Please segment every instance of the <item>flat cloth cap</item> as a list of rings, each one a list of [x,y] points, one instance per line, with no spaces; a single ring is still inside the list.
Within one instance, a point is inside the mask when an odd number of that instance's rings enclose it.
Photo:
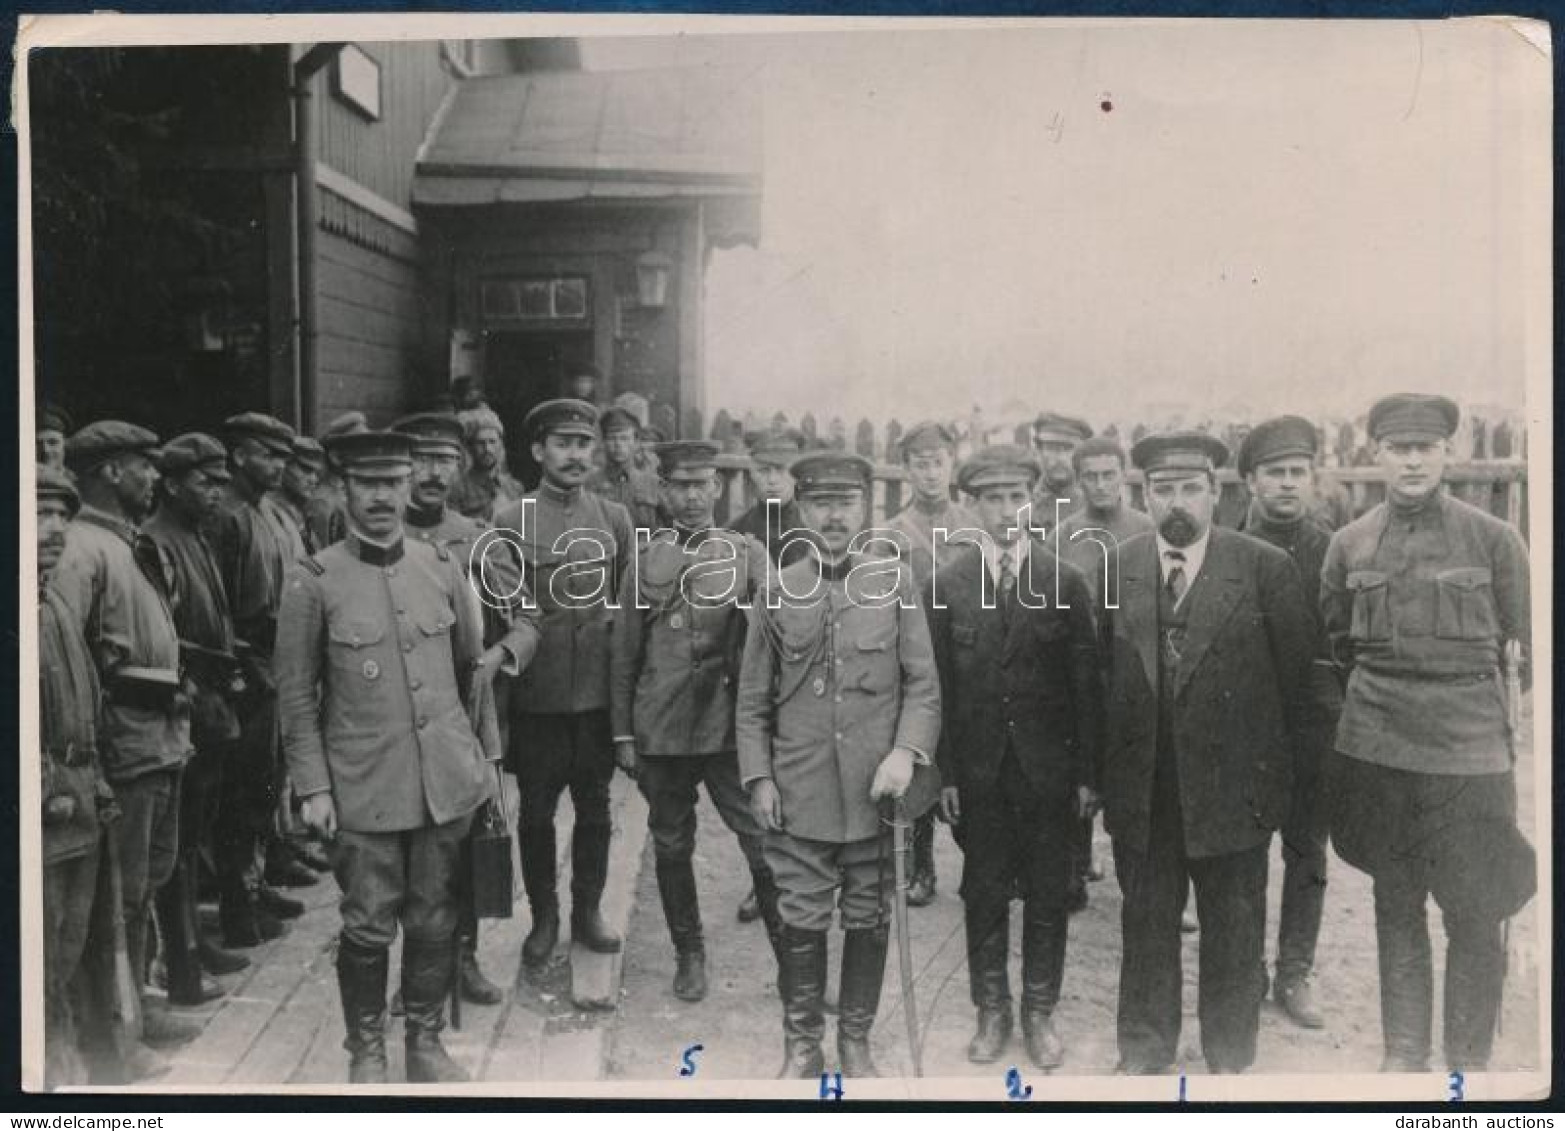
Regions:
[[[386,474],[411,471],[413,438],[405,433],[393,431],[367,431],[328,437],[325,441],[325,447],[334,463],[347,474]]]
[[[1029,488],[1036,484],[1042,472],[1040,462],[1030,451],[1015,445],[991,445],[979,450],[967,459],[958,471],[958,485],[965,493],[976,494],[986,488],[1004,485],[1021,484]]]
[[[292,445],[292,453],[294,461],[307,465],[318,472],[324,469],[326,464],[326,458],[324,449],[320,442],[309,436],[300,435],[295,438]]]
[[[873,465],[865,458],[856,454],[829,451],[811,453],[798,457],[788,468],[795,481],[795,491],[798,496],[867,492],[871,487],[873,476]]]
[[[1305,457],[1313,459],[1319,451],[1314,423],[1295,415],[1286,415],[1266,420],[1255,426],[1242,441],[1237,456],[1236,465],[1240,475],[1248,475],[1260,464],[1285,457]]]
[[[322,438],[357,431],[368,431],[368,422],[364,412],[354,410],[339,415],[326,425],[321,434]]]
[[[36,431],[52,431],[67,435],[73,431],[73,422],[68,412],[60,406],[45,402],[38,406],[36,414]]]
[[[943,449],[954,450],[957,442],[954,432],[946,425],[934,420],[924,420],[912,425],[899,441],[897,450],[905,461],[910,454],[917,452],[929,452]]]
[[[1076,444],[1092,437],[1094,431],[1087,422],[1079,418],[1056,413],[1046,412],[1040,414],[1033,423],[1034,441],[1050,440],[1057,442]]]
[[[1131,457],[1134,464],[1149,476],[1160,474],[1171,475],[1185,475],[1211,472],[1227,463],[1229,456],[1228,448],[1220,441],[1208,434],[1194,431],[1172,431],[1146,436],[1133,447]]]
[[[789,468],[799,456],[804,447],[803,434],[792,428],[774,428],[747,434],[745,440],[752,463]]]
[[[230,417],[224,421],[223,432],[230,440],[245,439],[255,440],[275,453],[285,457],[291,457],[293,453],[293,444],[296,434],[293,428],[284,422],[272,416],[256,412],[249,412]]]
[[[137,452],[156,459],[159,440],[156,434],[137,425],[115,420],[100,420],[87,425],[67,438],[65,445],[65,460],[70,469],[80,472],[88,471],[106,461],[124,453]]]
[[[665,479],[704,478],[704,474],[714,468],[719,449],[718,445],[709,441],[692,440],[659,443],[654,450],[659,462],[660,473]]]
[[[1378,440],[1395,435],[1447,439],[1454,433],[1460,420],[1460,410],[1454,402],[1444,396],[1403,393],[1384,397],[1371,408],[1368,421],[1368,430],[1372,439]]]
[[[57,498],[63,500],[73,515],[79,510],[80,504],[79,494],[69,475],[62,470],[48,465],[37,464],[35,495],[40,498]]]
[[[599,415],[597,408],[589,402],[573,398],[560,398],[539,403],[527,415],[524,422],[524,431],[530,439],[539,439],[550,433],[573,434],[596,438]]]
[[[224,445],[215,438],[205,433],[192,432],[177,436],[164,445],[158,460],[159,471],[166,476],[180,475],[199,468],[216,480],[225,481],[231,478],[227,464],[228,452]]]
[[[409,415],[392,423],[391,430],[409,435],[413,442],[413,452],[431,451],[458,456],[462,453],[465,433],[461,422],[454,414],[429,412]]]

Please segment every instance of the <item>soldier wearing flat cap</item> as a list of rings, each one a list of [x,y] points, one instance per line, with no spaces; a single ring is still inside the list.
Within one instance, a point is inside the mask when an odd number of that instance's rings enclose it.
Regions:
[[[296,559],[324,548],[316,539],[309,522],[309,508],[319,489],[326,467],[325,451],[320,442],[309,436],[296,436],[293,441],[291,457],[286,464],[278,487],[267,494],[267,502],[276,509],[280,521],[284,523],[297,543]]]
[[[1311,720],[1308,684],[1314,634],[1296,571],[1285,551],[1211,523],[1217,495],[1216,469],[1228,459],[1225,446],[1202,432],[1174,432],[1147,436],[1133,447],[1132,460],[1146,475],[1148,506],[1158,528],[1120,546],[1120,607],[1102,609],[1110,709],[1099,781],[1123,899],[1118,1031],[1121,1072],[1158,1073],[1176,1060],[1181,1022],[1180,920],[1189,887],[1193,885],[1201,925],[1199,999],[1201,1042],[1209,1072],[1240,1073],[1253,1063],[1263,986],[1266,878],[1270,837],[1289,812],[1297,742]]]
[[[958,481],[978,510],[983,538],[959,546],[941,571],[926,607],[939,672],[943,713],[938,754],[944,812],[965,855],[962,881],[971,993],[979,1024],[967,1054],[977,1064],[1001,1058],[1013,1024],[1009,976],[1009,903],[1018,889],[1023,900],[1022,1025],[1029,1057],[1038,1069],[1053,1069],[1064,1061],[1064,1044],[1052,1024],[1064,977],[1074,823],[1096,806],[1095,786],[1102,722],[1101,670],[1091,594],[1083,574],[1051,553],[1028,527],[1031,496],[1042,470],[1033,454],[1015,445],[984,448],[964,462]]]
[[[1033,422],[1032,444],[1043,470],[1034,493],[1034,513],[1036,525],[1045,530],[1053,530],[1057,523],[1083,506],[1083,500],[1076,484],[1072,456],[1078,447],[1093,436],[1093,428],[1082,419],[1058,413],[1043,412]]]
[[[808,543],[801,513],[795,498],[795,484],[789,470],[792,463],[800,457],[804,444],[803,435],[790,427],[750,433],[745,438],[751,464],[748,473],[750,488],[756,502],[732,524],[735,532],[752,537],[764,544],[773,563],[781,569],[807,555]]]
[[[485,538],[486,524],[453,511],[447,504],[449,491],[461,468],[463,427],[453,414],[419,413],[395,421],[392,430],[411,436],[412,471],[409,498],[404,514],[404,536],[443,548],[462,568],[482,603],[484,652],[480,662],[504,675],[515,677],[531,663],[539,638],[537,610],[515,547],[504,539]],[[465,1000],[482,1005],[497,1004],[503,997],[501,989],[485,977],[477,962],[477,918],[465,888],[458,928],[460,953],[459,990]],[[480,733],[497,750],[504,750],[499,725],[505,714],[509,681],[494,681],[495,702],[483,705],[482,726],[495,728],[491,734]]]
[[[225,765],[215,851],[219,893],[219,919],[225,947],[247,948],[284,933],[280,920],[302,915],[304,905],[272,888],[257,860],[275,861],[276,822],[285,782],[278,738],[276,690],[270,672],[278,610],[286,571],[298,560],[299,545],[265,497],[279,485],[286,464],[293,458],[294,429],[266,413],[246,412],[225,420],[222,433],[229,450],[231,476],[208,529],[234,621],[235,643],[248,691],[239,713],[241,733],[232,758]]]
[[[404,940],[401,971],[407,1075],[409,1083],[460,1081],[468,1078],[440,1043],[445,1001],[453,984],[461,850],[474,812],[492,795],[497,774],[469,718],[469,707],[488,693],[495,667],[484,661],[479,603],[460,566],[443,547],[404,537],[403,515],[412,463],[410,437],[396,432],[363,432],[332,437],[327,449],[343,472],[350,526],[348,538],[294,567],[286,586],[279,619],[275,663],[286,757],[305,823],[336,843],[334,866],[343,895],[337,965],[352,1083],[383,1083],[387,1079],[384,1041],[389,948],[401,928]]]
[[[447,504],[463,515],[493,524],[499,511],[523,497],[526,488],[506,468],[505,426],[497,413],[486,404],[456,414],[463,426],[468,465],[452,484]]]
[[[324,460],[318,479],[318,484],[306,507],[306,527],[312,554],[343,538],[346,533],[346,522],[344,494],[339,474],[329,457]],[[367,419],[361,411],[351,411],[340,415],[327,424],[321,435],[321,442],[334,435],[367,430]]]
[[[89,1084],[92,1075],[82,1049],[100,1022],[83,1007],[90,998],[113,999],[113,957],[108,942],[116,909],[111,906],[101,827],[112,819],[113,793],[102,775],[97,736],[99,689],[96,670],[79,620],[48,581],[65,547],[68,524],[81,505],[77,490],[64,469],[38,464],[36,486],[40,696],[38,738],[42,815],[45,1087]],[[93,984],[94,994],[76,997],[71,986],[80,977]]]
[[[158,545],[170,564],[174,619],[191,710],[192,755],[182,778],[179,820],[179,857],[172,875],[157,897],[156,913],[168,977],[168,999],[178,1005],[197,1005],[223,994],[220,986],[203,977],[203,972],[231,974],[250,965],[244,957],[221,950],[201,936],[196,908],[200,853],[210,851],[221,795],[222,769],[239,735],[237,711],[244,698],[227,596],[212,549],[202,531],[214,515],[230,477],[225,446],[209,434],[187,433],[165,443],[159,459],[161,505],[142,530]]]
[[[65,452],[65,441],[74,429],[69,414],[59,406],[44,402],[38,406],[35,435],[37,462],[60,471],[66,471]]]
[[[897,542],[899,552],[911,566],[919,593],[927,593],[937,562],[948,561],[954,543],[961,540],[961,531],[978,531],[982,525],[969,508],[951,500],[952,477],[956,467],[956,436],[950,427],[935,421],[922,421],[913,425],[901,438],[896,449],[912,489],[912,500],[887,522],[885,528]],[[925,906],[934,899],[937,885],[934,861],[935,816],[932,810],[916,820],[912,840],[912,866],[907,899],[910,906]]]
[[[917,776],[928,787],[940,731],[940,688],[925,616],[906,562],[865,553],[873,468],[857,455],[823,451],[802,457],[790,465],[803,517],[813,537],[808,556],[781,570],[774,585],[752,605],[739,686],[736,725],[740,773],[757,819],[766,832],[764,853],[778,884],[782,939],[780,989],[783,999],[785,1055],[780,1077],[814,1077],[823,1071],[822,1035],[827,934],[839,909],[844,932],[837,1047],[843,1076],[876,1076],[868,1041],[879,1003],[887,946],[889,828],[879,802],[904,797]]]
[[[716,470],[717,445],[702,440],[660,444],[661,503],[674,522],[642,545],[621,584],[621,603],[615,619],[610,674],[610,703],[617,763],[635,778],[648,803],[660,898],[678,963],[672,993],[683,1001],[700,1001],[707,993],[705,942],[694,869],[697,788],[703,786],[725,824],[738,837],[775,950],[780,942],[775,883],[761,847],[762,835],[740,782],[734,727],[734,705],[745,631],[745,609],[768,578],[771,563],[757,540],[713,526],[713,508],[721,489]]]
[[[1521,695],[1509,703],[1506,687],[1527,684],[1530,637],[1529,563],[1523,540],[1511,526],[1447,494],[1440,486],[1460,411],[1445,397],[1402,393],[1375,403],[1368,426],[1387,485],[1387,500],[1333,535],[1322,570],[1320,602],[1337,657],[1352,668],[1328,774],[1331,838],[1339,856],[1374,880],[1385,1071],[1425,1071],[1431,1051],[1432,965],[1425,906],[1431,894],[1443,913],[1447,940],[1443,1005],[1444,1064],[1455,1071],[1481,1071],[1489,1061],[1506,965],[1501,923],[1524,906],[1535,890],[1534,855],[1517,828],[1514,770]]]
[[[522,951],[523,962],[534,967],[548,961],[558,939],[559,922],[554,818],[560,794],[569,787],[574,813],[572,840],[572,940],[596,952],[615,953],[621,944],[602,919],[599,902],[606,882],[611,828],[608,798],[615,765],[609,711],[609,648],[619,580],[636,547],[633,523],[624,507],[584,489],[598,437],[598,410],[584,400],[558,399],[535,406],[524,424],[542,474],[539,488],[497,515],[496,529],[517,546],[525,562],[541,614],[541,638],[535,659],[510,690],[511,725],[509,759],[521,791],[518,831],[521,865],[534,921]]]
[[[152,432],[127,422],[97,421],[72,434],[66,445],[67,464],[75,472],[82,501],[49,584],[86,632],[105,700],[98,736],[103,769],[125,816],[111,827],[120,868],[127,948],[138,987],[147,969],[150,915],[154,895],[169,880],[177,853],[180,778],[191,748],[189,710],[181,691],[179,638],[172,612],[169,562],[138,526],[152,510],[157,474],[158,439]],[[192,1040],[199,1028],[172,1016],[160,1000],[143,997],[141,1039],[155,1046]]]
[[[1310,682],[1311,700],[1317,714],[1299,745],[1292,806],[1281,830],[1284,874],[1273,991],[1274,999],[1297,1024],[1310,1029],[1324,1026],[1310,983],[1326,888],[1327,825],[1321,774],[1334,735],[1342,700],[1341,679],[1325,634],[1319,604],[1321,570],[1331,533],[1315,519],[1317,434],[1312,422],[1297,416],[1283,416],[1258,423],[1242,440],[1236,464],[1251,499],[1241,530],[1287,552],[1297,568],[1316,631]]]
[[[630,513],[635,526],[650,532],[659,527],[658,507],[660,484],[657,472],[645,469],[638,462],[640,421],[629,409],[615,405],[604,410],[599,422],[604,458],[603,466],[592,473],[587,482],[588,489],[625,507]]]

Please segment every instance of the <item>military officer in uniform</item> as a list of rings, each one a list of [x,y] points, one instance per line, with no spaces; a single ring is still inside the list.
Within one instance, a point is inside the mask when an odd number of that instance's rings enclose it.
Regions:
[[[630,513],[635,526],[650,533],[658,528],[659,478],[655,471],[643,469],[638,463],[640,422],[627,408],[612,406],[603,411],[600,421],[604,458],[604,466],[593,472],[587,483],[587,488],[624,506]]]
[[[808,548],[805,526],[795,496],[795,485],[789,470],[791,463],[801,455],[804,439],[796,429],[785,428],[753,433],[745,436],[750,458],[749,481],[757,502],[733,523],[732,530],[763,542],[774,565],[781,567],[791,564],[807,554]]]
[[[1523,684],[1530,633],[1529,564],[1522,537],[1507,524],[1448,495],[1440,486],[1460,411],[1447,397],[1400,394],[1374,404],[1368,429],[1387,478],[1387,500],[1333,535],[1321,575],[1321,601],[1327,630],[1351,672],[1328,778],[1331,838],[1339,857],[1373,877],[1386,1071],[1425,1071],[1431,1047],[1432,965],[1425,906],[1431,894],[1443,913],[1446,936],[1443,1031],[1445,1063],[1451,1070],[1481,1071],[1490,1057],[1505,970],[1501,923],[1527,903],[1535,887],[1532,852],[1517,830],[1514,764],[1517,737],[1507,710],[1506,674]]]
[[[943,717],[938,755],[944,815],[953,825],[965,857],[962,883],[972,1000],[978,1011],[978,1027],[967,1054],[974,1063],[992,1063],[1003,1054],[1012,1029],[1009,965],[1009,904],[1018,886],[1023,898],[1022,1026],[1029,1057],[1038,1069],[1053,1069],[1063,1063],[1065,1048],[1052,1023],[1064,976],[1074,821],[1096,805],[1095,783],[1103,713],[1099,654],[1090,591],[1080,571],[1054,557],[1028,528],[1028,504],[1042,469],[1033,455],[1020,447],[998,446],[980,450],[963,463],[961,489],[974,498],[987,538],[959,546],[950,562],[941,566],[939,588],[926,606],[941,682]]]
[[[524,486],[506,469],[505,426],[496,413],[485,404],[463,412],[457,417],[462,421],[469,466],[458,476],[449,493],[448,505],[465,515],[488,522],[494,521],[498,511],[524,496]]]
[[[697,785],[703,785],[722,819],[739,839],[775,949],[780,941],[775,882],[762,850],[761,836],[739,778],[734,729],[734,706],[745,627],[745,608],[767,581],[770,563],[758,541],[713,526],[713,507],[721,488],[716,476],[717,445],[701,441],[664,443],[657,449],[662,471],[662,504],[675,523],[642,546],[620,587],[621,599],[615,622],[610,674],[611,715],[618,766],[634,777],[647,800],[660,897],[678,963],[672,991],[680,1000],[699,1001],[706,996],[705,946],[692,856],[695,849]]]
[[[1100,774],[1105,816],[1123,896],[1118,1028],[1121,1072],[1152,1075],[1172,1065],[1178,1055],[1181,1020],[1181,913],[1192,885],[1201,924],[1199,994],[1200,1037],[1207,1067],[1213,1073],[1240,1073],[1253,1063],[1262,994],[1268,846],[1290,808],[1295,748],[1310,720],[1308,682],[1315,635],[1295,568],[1283,550],[1211,523],[1216,501],[1216,469],[1227,461],[1227,449],[1213,437],[1190,431],[1146,436],[1131,453],[1144,474],[1155,532],[1136,536],[1120,548],[1121,605],[1103,609],[1109,675],[1106,738]]]
[[[346,533],[346,521],[342,484],[339,475],[328,457],[323,463],[316,491],[312,495],[306,510],[306,521],[312,553],[323,549],[344,537]],[[367,430],[367,420],[363,413],[355,410],[340,415],[332,420],[321,433],[322,440],[337,434]]]
[[[887,895],[889,832],[878,802],[906,794],[918,766],[931,767],[940,732],[940,688],[924,613],[908,565],[894,558],[871,558],[856,541],[868,523],[873,466],[857,455],[828,452],[801,457],[791,467],[804,519],[816,539],[811,554],[780,571],[775,587],[752,605],[736,711],[740,773],[758,821],[766,831],[765,855],[778,884],[783,943],[780,983],[784,1009],[785,1057],[780,1077],[813,1077],[823,1070],[822,1036],[827,934],[837,908],[844,928],[838,1034],[840,1069],[845,1076],[876,1076],[868,1041],[879,1003],[888,940]]]
[[[533,967],[548,960],[557,941],[559,926],[554,819],[560,793],[569,787],[574,811],[571,860],[573,941],[600,953],[615,953],[622,944],[602,920],[599,903],[606,879],[611,831],[608,793],[615,767],[609,709],[609,646],[618,579],[636,544],[630,516],[624,507],[584,489],[597,439],[597,409],[583,400],[558,399],[535,406],[524,424],[542,474],[539,488],[506,508],[496,519],[496,529],[521,549],[541,613],[541,637],[535,659],[511,688],[510,764],[521,790],[518,835],[523,876],[534,919],[521,956]]]
[[[1331,535],[1310,513],[1315,483],[1316,431],[1312,423],[1298,416],[1283,416],[1258,423],[1242,441],[1236,465],[1249,490],[1250,506],[1241,530],[1286,551],[1294,561],[1314,623],[1317,645],[1311,670],[1310,699],[1315,715],[1298,748],[1292,803],[1281,829],[1284,874],[1272,992],[1276,1002],[1294,1022],[1307,1029],[1325,1025],[1310,984],[1326,889],[1327,820],[1321,774],[1333,740],[1342,703],[1341,681],[1321,619],[1319,600],[1321,570]]]
[[[483,539],[486,525],[453,510],[446,504],[450,487],[461,469],[463,427],[453,414],[420,413],[397,420],[391,430],[410,436],[413,466],[409,500],[404,515],[404,536],[443,548],[461,567],[482,603],[484,664],[507,676],[516,676],[531,663],[539,640],[536,606],[513,545],[500,538]],[[502,1000],[502,990],[485,977],[477,962],[477,920],[465,887],[458,929],[460,949],[459,990],[466,1001],[490,1006]],[[494,683],[497,701],[486,706],[482,723],[496,727],[490,739],[496,749],[502,749],[498,727],[507,680]]]
[[[334,437],[329,449],[343,472],[350,529],[347,539],[296,566],[286,586],[279,619],[275,660],[284,747],[305,823],[335,843],[334,862],[342,897],[337,969],[354,1084],[386,1081],[384,1038],[388,952],[400,925],[404,938],[402,969],[407,1078],[412,1084],[466,1080],[439,1040],[453,975],[459,868],[472,814],[492,795],[496,775],[469,720],[467,705],[486,692],[496,667],[484,654],[478,599],[448,550],[404,537],[402,519],[411,466],[410,437],[395,433],[365,432]]]
[[[887,522],[886,527],[897,540],[899,551],[911,566],[918,593],[927,595],[937,561],[949,560],[953,545],[961,539],[963,531],[980,531],[983,525],[969,508],[951,500],[951,484],[956,465],[956,436],[948,426],[927,420],[915,424],[899,439],[898,452],[912,488],[912,500]],[[914,820],[912,866],[907,898],[909,906],[925,906],[934,899],[937,883],[934,861],[935,814],[933,809]]]
[[[298,534],[303,554],[312,554],[326,547],[319,543],[309,523],[309,508],[319,489],[326,469],[325,452],[320,442],[309,436],[296,436],[292,445],[292,456],[286,465],[278,488],[267,496],[286,519],[291,529]]]
[[[1076,481],[1072,457],[1076,449],[1093,435],[1093,430],[1087,422],[1078,418],[1051,412],[1043,412],[1033,422],[1033,448],[1044,470],[1034,494],[1034,524],[1041,529],[1051,532],[1063,518],[1074,513],[1085,504]]]

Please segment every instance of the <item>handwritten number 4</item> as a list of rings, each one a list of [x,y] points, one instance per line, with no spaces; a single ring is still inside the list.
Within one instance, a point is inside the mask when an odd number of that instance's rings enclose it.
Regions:
[[[820,1091],[819,1098],[823,1101],[830,1099],[838,1101],[842,1100],[844,1092],[842,1082],[842,1075],[840,1071],[834,1074],[822,1073],[820,1077]],[[833,1074],[835,1078],[835,1083],[832,1083]]]

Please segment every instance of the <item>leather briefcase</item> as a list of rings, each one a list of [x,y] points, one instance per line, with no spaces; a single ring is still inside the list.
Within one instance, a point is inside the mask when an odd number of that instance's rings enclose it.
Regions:
[[[505,807],[503,778],[496,763],[496,793],[480,809],[476,815],[470,835],[470,883],[475,913],[478,918],[509,919],[513,912],[513,881],[512,840],[508,815]]]

